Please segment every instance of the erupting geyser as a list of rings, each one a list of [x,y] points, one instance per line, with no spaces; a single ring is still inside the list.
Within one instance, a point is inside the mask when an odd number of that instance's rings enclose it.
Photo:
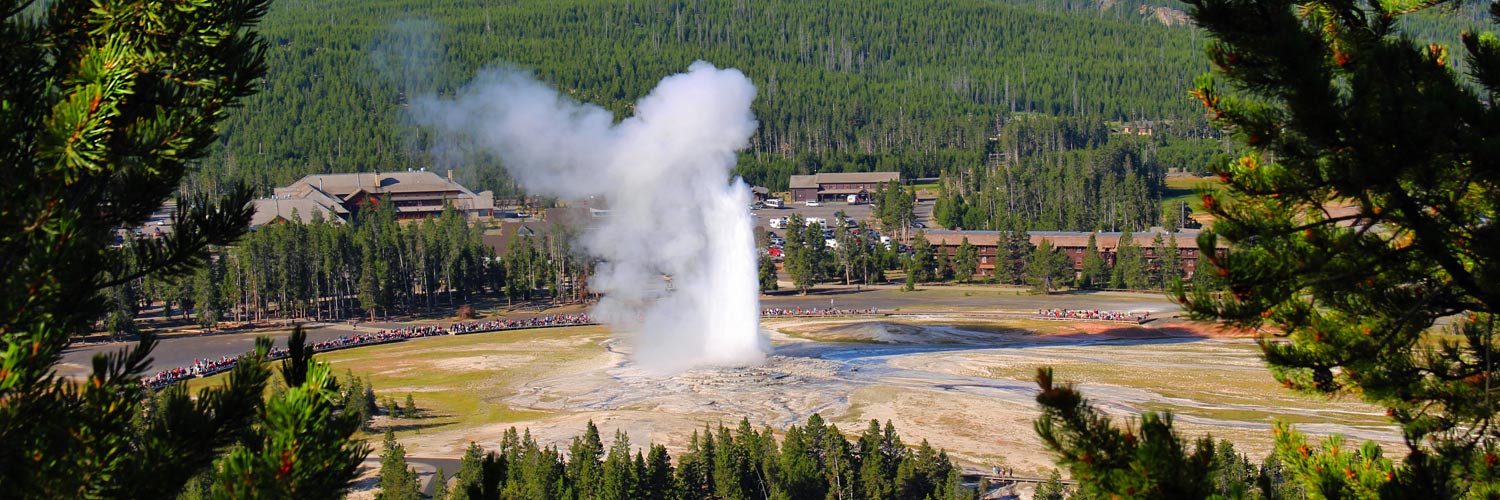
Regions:
[[[738,69],[718,69],[700,60],[683,73],[667,77],[635,105],[635,115],[615,124],[609,111],[565,97],[523,72],[512,70],[487,71],[449,100],[432,97],[417,100],[412,108],[418,123],[431,127],[461,148],[479,148],[497,155],[528,192],[573,200],[601,197],[607,201],[611,213],[588,228],[581,239],[585,250],[603,260],[590,285],[604,296],[593,313],[631,342],[637,363],[649,369],[672,372],[702,365],[747,365],[763,361],[769,345],[758,329],[758,289],[748,187],[732,174],[737,152],[746,146],[757,125],[750,108],[756,89]],[[663,276],[672,278],[670,290],[663,288]]]

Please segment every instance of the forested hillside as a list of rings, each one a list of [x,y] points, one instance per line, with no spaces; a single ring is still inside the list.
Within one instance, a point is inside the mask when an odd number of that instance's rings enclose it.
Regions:
[[[982,163],[986,137],[998,115],[1009,110],[1096,116],[1102,119],[1199,119],[1201,106],[1185,96],[1192,78],[1207,69],[1194,28],[1165,25],[1128,7],[1109,15],[989,1],[916,2],[892,0],[810,2],[792,1],[525,0],[509,2],[381,0],[342,3],[330,0],[279,0],[262,24],[271,45],[266,85],[228,125],[222,147],[206,165],[204,179],[240,178],[261,186],[283,184],[308,173],[451,167],[475,188],[504,190],[505,184],[492,160],[434,165],[427,140],[404,120],[403,105],[416,94],[451,91],[488,65],[510,64],[529,69],[579,99],[601,103],[621,116],[660,79],[699,59],[743,70],[760,88],[754,111],[763,123],[740,167],[749,180],[781,188],[792,173],[899,168],[910,176],[934,176],[946,166]]]
[[[1191,163],[1207,163],[1217,147],[1217,140],[1174,138],[1162,131],[1148,136],[1112,132],[1105,123],[1085,118],[1017,115],[1002,124],[990,144],[989,163],[944,169],[941,195],[934,208],[934,218],[944,227],[977,230],[1143,230],[1158,223],[1160,202],[1169,165],[1178,168]]]

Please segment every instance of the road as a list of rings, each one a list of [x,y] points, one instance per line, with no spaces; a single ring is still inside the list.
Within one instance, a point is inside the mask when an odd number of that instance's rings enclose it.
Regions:
[[[217,359],[223,356],[235,356],[252,350],[256,337],[271,336],[277,345],[285,345],[290,329],[241,333],[225,333],[206,335],[174,335],[161,338],[153,354],[151,371],[191,365],[195,359]],[[57,368],[59,374],[66,377],[80,377],[87,374],[91,366],[91,360],[95,355],[115,351],[135,343],[116,342],[76,345],[66,350]],[[356,329],[347,324],[313,324],[306,329],[308,342],[320,342],[355,333],[369,333],[381,329],[399,327],[400,323],[373,323],[361,322]]]

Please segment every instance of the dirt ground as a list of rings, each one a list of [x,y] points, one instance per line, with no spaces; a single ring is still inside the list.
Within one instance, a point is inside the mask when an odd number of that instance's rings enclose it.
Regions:
[[[1053,366],[1061,379],[1076,383],[1103,408],[1125,419],[1149,410],[1171,410],[1186,432],[1234,440],[1238,450],[1258,460],[1270,450],[1272,420],[1285,419],[1314,434],[1339,433],[1395,445],[1399,438],[1378,409],[1352,401],[1331,401],[1288,393],[1270,377],[1253,342],[1242,332],[1224,332],[1172,320],[1145,326],[933,315],[856,320],[777,319],[762,324],[775,349],[763,366],[737,368],[704,368],[671,375],[652,373],[630,363],[628,349],[601,327],[443,337],[328,354],[336,369],[369,376],[382,398],[413,395],[425,418],[397,422],[398,436],[413,457],[458,457],[470,441],[493,446],[507,428],[527,429],[538,441],[563,446],[592,419],[605,437],[624,429],[636,446],[662,442],[675,454],[686,445],[693,431],[721,423],[734,427],[740,419],[780,431],[817,412],[852,436],[864,429],[870,420],[891,421],[909,444],[926,440],[969,467],[1013,467],[1019,475],[1046,475],[1054,466],[1031,429],[1036,416],[1033,376],[1039,366]]]

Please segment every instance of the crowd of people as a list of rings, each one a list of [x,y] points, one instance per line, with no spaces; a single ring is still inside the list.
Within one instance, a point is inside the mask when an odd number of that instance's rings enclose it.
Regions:
[[[153,389],[160,389],[178,381],[201,376],[210,376],[227,370],[233,367],[238,357],[224,356],[217,360],[203,359],[197,359],[190,365],[186,367],[178,367],[160,371],[155,374],[142,379],[142,384]]]
[[[1149,318],[1149,312],[1125,312],[1101,310],[1061,309],[1041,309],[1037,311],[1038,316],[1050,319],[1073,319],[1128,322],[1140,323]]]
[[[518,328],[539,328],[557,326],[574,326],[594,323],[587,313],[569,314],[551,315],[518,320],[493,320],[481,322],[456,323],[447,328],[448,333],[459,334],[482,332]]]
[[[872,307],[860,309],[828,308],[809,308],[795,307],[793,308],[766,308],[761,311],[761,317],[784,317],[807,316],[837,316],[860,315],[873,315],[878,314],[878,308]]]
[[[323,352],[361,346],[374,345],[432,336],[469,334],[514,329],[523,329],[592,324],[593,320],[586,314],[561,314],[521,319],[455,323],[445,327],[440,325],[416,326],[394,329],[384,329],[369,333],[360,333],[312,343],[313,352]],[[217,360],[196,360],[191,366],[166,369],[142,379],[142,384],[153,389],[160,389],[177,382],[196,377],[207,377],[233,368],[239,357],[225,356]],[[275,347],[268,354],[268,360],[282,359],[290,355],[287,347]]]

